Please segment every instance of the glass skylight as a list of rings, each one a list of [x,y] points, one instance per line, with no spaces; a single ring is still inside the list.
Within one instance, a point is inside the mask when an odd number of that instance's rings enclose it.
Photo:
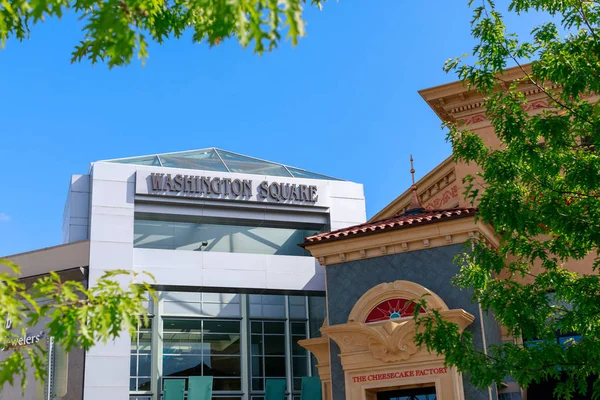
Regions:
[[[168,153],[155,155],[108,160],[108,162],[154,166],[170,167],[175,168],[214,171],[229,172],[275,176],[330,180],[339,180],[339,179],[276,163],[247,156],[215,148],[209,148],[197,150],[174,153]]]
[[[205,149],[207,150],[194,151],[179,153],[166,154],[158,156],[163,166],[168,167],[190,169],[197,169],[227,172],[227,168],[214,149]]]

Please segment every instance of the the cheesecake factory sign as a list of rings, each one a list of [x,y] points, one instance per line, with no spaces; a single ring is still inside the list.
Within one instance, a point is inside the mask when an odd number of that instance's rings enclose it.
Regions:
[[[263,181],[256,181],[245,179],[227,178],[192,175],[160,173],[151,173],[145,178],[148,194],[233,199],[244,199],[269,200],[279,202],[297,202],[316,203],[318,199],[318,189],[316,185],[293,184],[285,182]],[[138,180],[143,177],[138,174]]]

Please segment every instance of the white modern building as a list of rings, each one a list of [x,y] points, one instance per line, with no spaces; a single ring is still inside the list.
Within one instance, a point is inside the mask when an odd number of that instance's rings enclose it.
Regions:
[[[160,400],[165,379],[202,375],[214,376],[213,398],[236,400],[262,399],[266,378],[286,378],[288,398],[292,400],[299,395],[299,377],[314,374],[314,360],[295,342],[317,335],[324,318],[325,274],[318,261],[299,246],[307,236],[364,222],[366,215],[363,186],[284,165],[213,148],[199,150],[93,162],[87,175],[74,175],[71,179],[64,215],[63,243],[87,242],[89,246],[89,285],[107,270],[120,269],[149,272],[155,276],[159,302],[150,306],[151,326],[140,330],[133,340],[127,335],[108,345],[99,345],[85,354],[83,396],[85,400],[127,399]]]

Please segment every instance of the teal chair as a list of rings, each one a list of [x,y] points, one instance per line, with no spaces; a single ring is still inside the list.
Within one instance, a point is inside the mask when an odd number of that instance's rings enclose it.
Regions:
[[[189,377],[188,382],[188,393],[187,400],[211,400],[212,396],[213,378],[212,376],[195,376],[193,377]]]
[[[322,400],[322,387],[320,378],[317,375],[312,377],[302,377],[301,384],[301,400]]]
[[[163,400],[184,400],[185,390],[185,379],[165,379],[164,382],[164,395]]]
[[[265,395],[264,400],[285,400],[286,380],[284,379],[266,379],[265,390]]]

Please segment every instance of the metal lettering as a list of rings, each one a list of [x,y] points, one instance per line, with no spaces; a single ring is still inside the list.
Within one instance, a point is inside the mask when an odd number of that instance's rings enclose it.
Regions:
[[[174,175],[161,173],[150,173],[149,180],[149,193],[163,191],[199,194],[200,196],[213,194],[231,198],[238,198],[243,197],[248,199],[254,196],[253,180],[247,180],[228,178],[210,177],[178,174]],[[258,200],[269,198],[278,201],[295,201],[315,203],[319,198],[317,185],[294,184],[283,182],[272,182],[265,180],[256,187]]]
[[[183,188],[183,176],[179,174],[177,174],[173,180],[174,182],[174,191],[181,192]]]
[[[299,185],[300,195],[300,201],[308,201],[310,196],[308,192],[307,191],[308,187],[305,185]]]
[[[173,189],[173,181],[171,175],[172,174],[167,174],[166,177],[163,188],[163,190],[167,190],[167,186],[168,187],[168,191],[172,191]]]
[[[242,191],[242,182],[238,179],[236,179],[231,182],[231,190],[234,196],[239,197]]]
[[[299,190],[298,192],[299,188],[294,184],[292,186],[292,198],[290,199],[297,201],[300,199]]]
[[[243,180],[243,195],[249,197],[251,197],[253,192],[252,189],[252,180]]]
[[[162,191],[163,189],[164,181],[163,176],[164,178],[164,174],[152,173],[151,172],[152,191]]]
[[[203,193],[210,194],[211,192],[210,185],[211,181],[210,183],[211,178],[209,177],[201,177],[202,182],[201,183],[201,188],[200,192]],[[206,191],[204,191],[204,188],[206,188]]]
[[[221,188],[222,188],[221,184],[221,180],[218,178],[213,178],[210,184],[211,189],[214,194],[221,194]],[[216,186],[215,184],[216,182]]]
[[[228,196],[230,193],[231,179],[227,178],[223,178],[225,179],[222,179],[222,186],[224,189],[224,193],[222,193],[226,196]]]
[[[317,191],[317,186],[311,185],[310,187],[309,185],[310,196],[309,198],[311,202],[317,202],[318,198]]]
[[[281,200],[280,195],[281,195],[280,190],[280,186],[276,183],[272,183],[269,187],[269,195],[274,199],[279,200],[277,201]]]
[[[267,197],[269,192],[268,181],[262,181],[258,188],[258,196],[262,198],[266,198]]]
[[[186,192],[194,192],[194,188],[195,180],[193,176],[184,175],[184,187],[183,191]]]

